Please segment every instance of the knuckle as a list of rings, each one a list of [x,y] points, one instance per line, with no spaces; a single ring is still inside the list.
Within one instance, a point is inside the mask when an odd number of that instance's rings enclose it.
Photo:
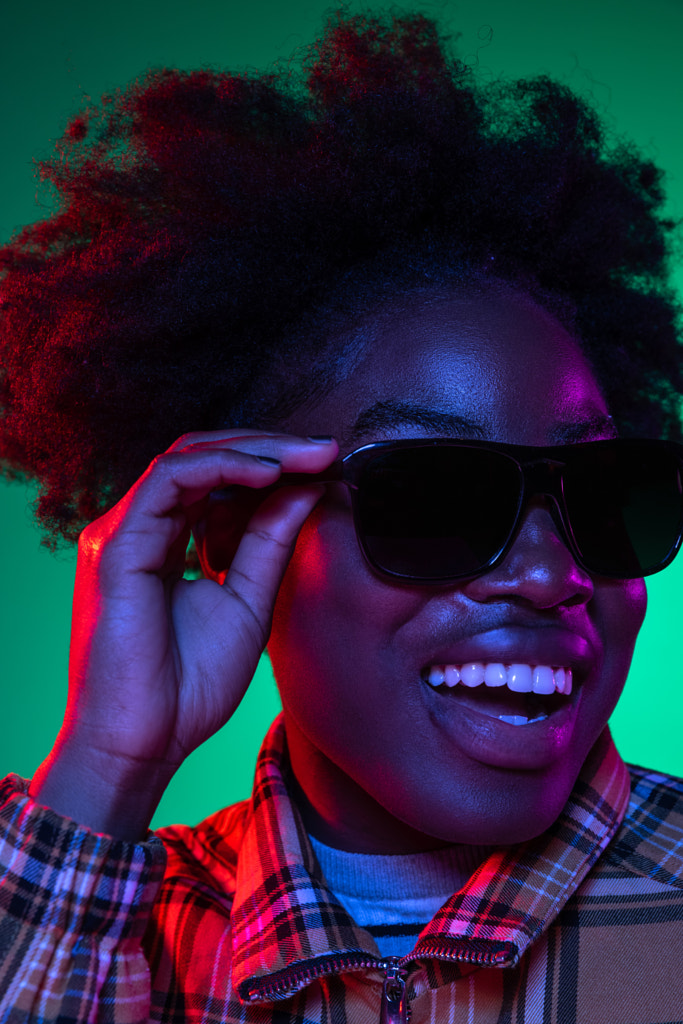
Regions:
[[[79,556],[84,556],[89,557],[92,553],[95,545],[99,543],[99,539],[93,523],[86,526],[81,532],[78,539],[78,552]]]
[[[192,444],[197,435],[197,432],[186,432],[176,439],[176,440],[167,450],[168,452],[172,452]]]
[[[262,581],[256,576],[238,567],[234,566],[231,569],[231,576],[239,578],[250,585],[253,588],[262,586]],[[234,591],[231,586],[231,590],[235,596],[239,596],[240,600],[245,603],[243,598]]]
[[[286,543],[269,531],[264,529],[260,529],[256,528],[249,531],[250,534],[257,539],[275,547],[280,550],[289,551],[291,546],[291,543]]]
[[[181,452],[170,449],[164,452],[159,453],[153,458],[143,477],[138,483],[138,486],[150,478],[163,478],[174,473],[182,463],[183,456]],[[136,490],[137,486],[132,489]]]
[[[78,543],[78,559],[80,563],[92,566],[101,566],[104,560],[105,553],[110,545],[110,538],[101,530],[91,530],[88,526],[80,535]]]
[[[77,548],[79,557],[91,560],[99,559],[103,550],[110,542],[116,528],[116,520],[114,514],[117,509],[113,509],[86,525],[79,535]]]
[[[184,444],[191,443],[192,439],[196,436],[196,432],[187,431],[182,434],[177,440],[174,444]]]
[[[165,453],[160,453],[155,456],[150,463],[148,472],[154,472],[161,467],[165,465],[168,460],[168,452],[163,452]]]

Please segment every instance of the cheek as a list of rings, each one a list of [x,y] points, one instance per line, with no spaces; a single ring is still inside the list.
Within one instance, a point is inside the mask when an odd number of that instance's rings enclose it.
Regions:
[[[354,582],[363,571],[362,558],[358,550],[351,520],[344,510],[318,506],[302,527],[296,546],[279,590],[274,612],[269,651],[284,702],[290,689],[302,693],[304,680],[317,680],[316,689],[319,693],[319,678],[323,665],[333,674],[340,637],[352,626],[344,618],[355,605],[350,600]],[[296,679],[296,686],[288,685]]]
[[[362,574],[364,564],[356,540],[350,513],[336,506],[329,507],[321,502],[304,523],[278,593],[273,620],[273,635],[278,636],[294,627],[298,633],[303,622],[319,621],[332,614],[336,606],[343,605],[345,596],[352,581]]]
[[[636,640],[645,616],[647,605],[647,593],[645,581],[641,578],[615,584],[614,592],[606,603],[608,611],[607,622],[607,643],[624,649],[630,660]]]
[[[350,678],[349,654],[366,648],[370,640],[362,628],[362,617],[357,616],[359,601],[352,599],[365,570],[351,521],[345,522],[345,516],[323,508],[316,508],[304,525],[278,594],[268,650],[287,719],[295,721],[300,731],[316,746],[328,749],[341,721],[346,723],[354,717]]]
[[[351,713],[357,696],[354,687],[362,687],[361,681],[384,674],[387,651],[398,628],[414,614],[417,597],[411,593],[384,583],[367,567],[357,542],[350,511],[342,505],[329,503],[316,508],[304,525],[278,594],[268,650],[285,707],[316,706],[318,714]]]
[[[647,604],[647,593],[645,583],[642,579],[624,581],[614,581],[603,585],[596,593],[596,624],[602,640],[605,660],[604,669],[606,685],[598,690],[609,715],[612,711],[623,689],[629,670],[637,637],[645,615]]]

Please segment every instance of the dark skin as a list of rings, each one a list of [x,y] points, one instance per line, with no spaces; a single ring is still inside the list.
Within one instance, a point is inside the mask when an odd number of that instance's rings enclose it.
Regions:
[[[308,441],[306,435],[333,434],[343,455],[365,441],[455,433],[523,444],[569,443],[613,434],[599,387],[575,340],[529,299],[494,285],[458,293],[409,296],[376,313],[377,336],[360,361],[323,401],[299,410],[275,433],[245,428],[185,436],[160,456],[116,507],[85,530],[79,543],[67,713],[54,750],[35,775],[30,792],[40,801],[96,830],[129,839],[141,839],[167,783],[184,758],[229,719],[250,681],[272,627],[269,648],[283,702],[296,798],[309,830],[331,846],[368,852],[407,853],[451,843],[512,844],[541,833],[557,818],[586,758],[599,740],[623,687],[646,604],[645,584],[592,578],[576,565],[541,498],[529,509],[510,552],[499,568],[457,587],[407,586],[389,582],[368,568],[357,544],[344,485],[310,485],[277,489],[258,506],[235,552],[227,507],[208,499],[212,490],[236,483],[259,490],[276,482],[282,472],[319,473],[338,456],[337,444]],[[578,684],[562,718],[521,728],[483,716],[463,698],[447,702],[420,678],[425,664],[471,660],[571,664]],[[387,400],[421,405],[421,420],[370,426],[364,437],[349,437],[360,412]],[[194,529],[207,578],[193,583],[181,579],[189,528]]]
[[[647,601],[644,581],[615,581],[590,576],[576,564],[540,498],[528,512],[509,554],[499,567],[459,587],[404,586],[379,577],[367,565],[354,538],[347,488],[334,484],[305,524],[278,597],[269,649],[283,702],[289,749],[308,829],[330,845],[361,852],[406,853],[453,842],[511,844],[541,833],[556,819],[567,799],[581,767],[603,730],[622,690]],[[379,337],[356,370],[316,407],[297,414],[285,425],[292,433],[334,431],[343,454],[373,440],[434,435],[442,432],[410,422],[374,430],[351,444],[346,440],[358,415],[378,401],[395,400],[462,417],[481,428],[475,435],[465,426],[457,433],[516,444],[541,445],[614,436],[604,400],[578,345],[556,321],[524,297],[493,290],[486,294],[400,304],[384,320]],[[428,664],[472,660],[573,665],[576,683],[569,716],[519,728],[481,715],[467,690],[457,689],[458,700],[441,696],[420,679],[420,670]]]

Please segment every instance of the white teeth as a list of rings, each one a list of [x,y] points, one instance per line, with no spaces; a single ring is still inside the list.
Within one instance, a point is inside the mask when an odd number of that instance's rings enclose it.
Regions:
[[[452,665],[445,666],[445,682],[447,686],[452,687],[456,685],[461,679],[461,673],[457,667]]]
[[[460,670],[461,681],[465,686],[472,687],[480,685],[484,680],[485,674],[484,665],[481,663],[470,663],[462,666]]]
[[[542,714],[533,719],[529,719],[525,716],[513,715],[498,715],[499,720],[503,721],[509,724],[517,726],[531,724],[544,720],[549,716]]]
[[[559,692],[567,695],[572,693],[572,670],[559,668],[555,674],[556,679],[555,684]]]
[[[565,687],[564,691],[565,695],[570,695],[572,691],[572,685],[573,679],[572,670],[568,668],[565,673]]]
[[[484,681],[486,686],[493,687],[504,686],[507,682],[507,671],[505,667],[502,663],[488,663],[485,668],[485,672]]]
[[[433,666],[430,670],[428,678],[428,681],[432,686],[436,687],[444,683],[445,675],[444,668],[437,666]]]
[[[427,679],[430,685],[436,688],[444,684],[451,688],[459,684],[475,688],[483,683],[488,687],[498,687],[506,685],[513,692],[531,692],[548,695],[557,692],[568,696],[572,691],[572,672],[570,668],[520,663],[505,665],[501,663],[481,663],[476,662],[462,665],[431,665]]]
[[[527,664],[512,664],[508,672],[507,687],[514,692],[532,692],[532,672],[531,667]]]
[[[554,692],[555,686],[553,671],[549,666],[539,665],[534,668],[532,679],[533,692],[540,694],[550,694]]]

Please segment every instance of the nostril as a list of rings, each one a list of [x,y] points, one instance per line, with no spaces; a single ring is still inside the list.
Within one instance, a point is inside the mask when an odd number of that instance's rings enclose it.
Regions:
[[[524,510],[516,533],[505,556],[498,565],[465,585],[464,590],[473,600],[484,601],[514,597],[529,601],[535,607],[544,608],[582,604],[590,600],[594,590],[593,578],[581,565],[571,547],[571,542],[562,523],[557,521],[560,512],[555,508],[553,499],[543,495],[533,496]]]

